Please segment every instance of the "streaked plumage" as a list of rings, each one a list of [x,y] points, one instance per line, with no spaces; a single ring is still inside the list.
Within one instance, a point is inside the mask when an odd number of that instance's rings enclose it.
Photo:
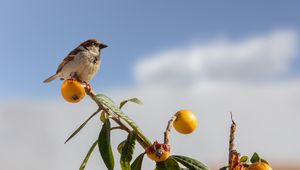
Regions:
[[[89,39],[81,44],[67,55],[58,67],[56,73],[52,76],[45,80],[44,79],[44,83],[50,82],[55,79],[57,78],[66,79],[75,79],[79,80],[83,82],[89,82],[94,76],[99,69],[100,68],[101,60],[100,54],[102,49],[107,47],[108,46],[95,39]]]

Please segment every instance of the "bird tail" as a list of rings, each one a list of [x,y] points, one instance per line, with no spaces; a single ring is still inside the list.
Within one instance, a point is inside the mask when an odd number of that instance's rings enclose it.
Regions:
[[[53,75],[45,80],[44,79],[43,83],[47,83],[52,81],[58,77],[58,74],[55,74]]]

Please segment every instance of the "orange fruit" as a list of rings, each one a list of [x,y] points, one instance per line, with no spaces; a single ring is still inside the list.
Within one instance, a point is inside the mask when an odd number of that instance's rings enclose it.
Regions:
[[[249,169],[241,164],[239,164],[232,169],[234,170],[249,170]]]
[[[165,161],[170,155],[170,146],[167,144],[161,144],[156,141],[151,145],[151,146],[146,149],[146,153],[149,158],[154,161],[157,162]]]
[[[258,162],[254,163],[249,166],[249,170],[272,170],[272,169],[267,163],[261,162]]]
[[[180,110],[175,114],[176,116],[176,118],[174,122],[173,121],[173,125],[176,131],[183,134],[189,134],[193,132],[197,127],[198,123],[197,118],[194,113],[188,110]]]
[[[78,81],[69,79],[69,80],[64,81],[61,87],[61,91],[63,98],[67,101],[71,103],[76,103],[80,101],[84,98],[85,94],[85,90],[82,84],[79,82]]]

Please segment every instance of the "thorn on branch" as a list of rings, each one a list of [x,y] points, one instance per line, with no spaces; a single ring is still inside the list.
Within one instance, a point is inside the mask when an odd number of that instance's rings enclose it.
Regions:
[[[233,119],[233,115],[232,112],[230,112],[232,124],[236,125],[236,124]]]

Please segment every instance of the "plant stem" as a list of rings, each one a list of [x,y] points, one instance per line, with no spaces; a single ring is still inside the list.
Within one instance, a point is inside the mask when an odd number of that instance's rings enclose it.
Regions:
[[[120,126],[115,126],[117,127],[113,127],[109,130],[116,130],[118,129],[126,131],[128,130]]]
[[[232,158],[234,154],[237,154],[237,152],[238,151],[234,150],[235,145],[234,142],[235,138],[236,124],[233,119],[232,112],[230,112],[231,116],[231,120],[232,122],[230,130],[229,148],[229,154],[228,159],[229,167],[231,167],[232,162]]]
[[[121,128],[122,129],[128,132],[129,133],[133,131],[130,127],[126,126],[126,124],[124,123],[119,119],[115,117],[112,117],[112,118]],[[146,144],[145,140],[141,137],[139,135],[138,133],[136,138],[139,144],[145,149],[146,149],[150,146],[147,142]]]
[[[173,126],[173,122],[176,120],[177,116],[175,115],[173,116],[172,116],[170,120],[168,122],[166,129],[164,133],[164,144],[169,144],[170,139],[170,135],[171,129]]]
[[[111,119],[115,121],[120,127],[122,129],[128,132],[129,133],[133,131],[137,134],[137,136],[136,138],[140,145],[145,149],[146,149],[153,144],[149,141],[149,140],[140,130],[136,125],[133,125],[136,123],[125,122],[120,119],[121,118],[114,116],[118,114],[111,114],[114,112],[108,109],[110,108],[106,108],[103,104],[99,102],[94,98],[96,94],[93,92],[91,87],[88,83],[85,87],[86,94],[88,95],[96,102],[100,109],[101,109],[107,114],[112,116]],[[131,121],[133,122],[132,119]]]

